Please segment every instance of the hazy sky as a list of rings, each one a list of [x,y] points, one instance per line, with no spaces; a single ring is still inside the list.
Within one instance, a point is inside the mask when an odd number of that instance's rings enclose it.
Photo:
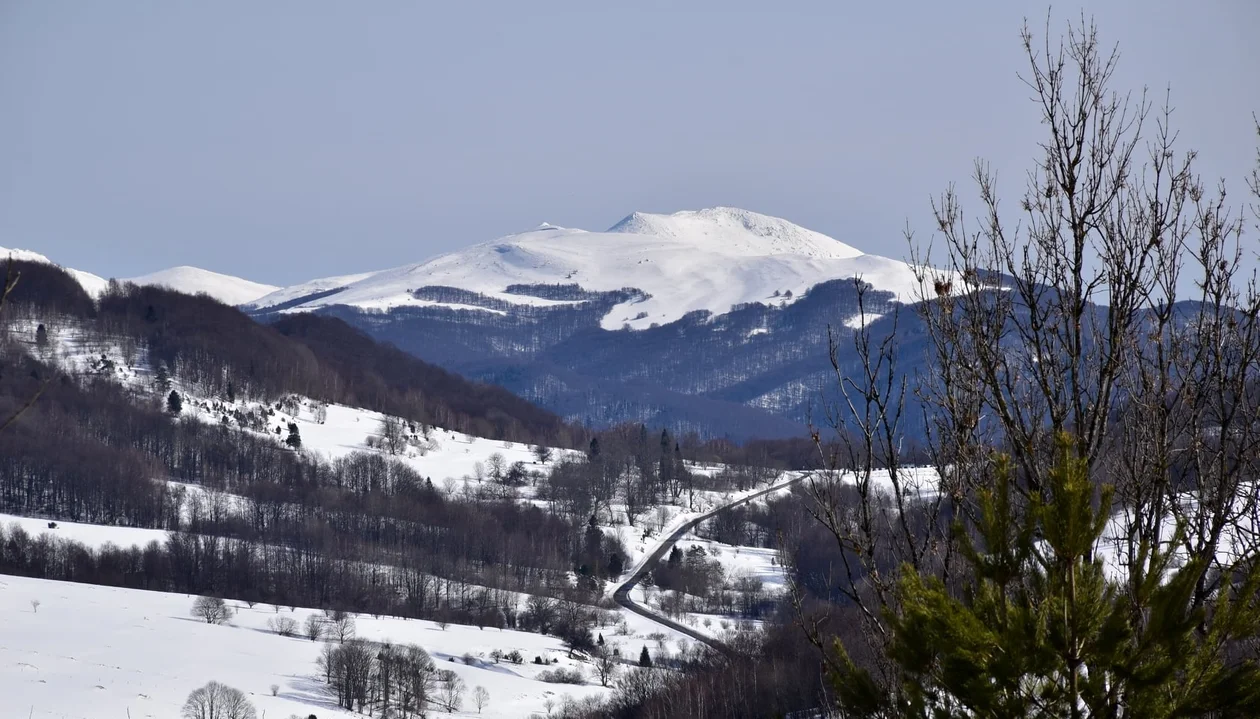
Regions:
[[[965,180],[976,156],[994,161],[1012,198],[1035,151],[1036,115],[1016,72],[1022,69],[1018,30],[1025,14],[1041,33],[1047,4],[1010,2],[790,3],[610,3],[232,2],[0,0],[0,245],[39,250],[61,263],[107,276],[135,275],[183,263],[277,284],[402,264],[546,222],[602,230],[633,210],[663,212],[727,204],[784,217],[868,251],[903,258],[905,222],[925,229],[928,201],[952,180]],[[1249,1],[1112,0],[1085,7],[1123,54],[1118,86],[1172,91],[1184,139],[1200,150],[1204,175],[1228,177],[1241,197],[1241,179],[1256,155],[1251,113],[1260,111],[1260,3]],[[1082,10],[1078,4],[1055,6],[1055,33]]]

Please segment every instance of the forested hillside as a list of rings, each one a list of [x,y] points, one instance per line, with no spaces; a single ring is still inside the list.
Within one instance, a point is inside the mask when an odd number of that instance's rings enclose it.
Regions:
[[[21,320],[39,317],[53,323],[70,324],[90,342],[117,344],[138,361],[141,350],[153,367],[162,366],[212,396],[243,396],[274,400],[288,393],[371,409],[480,436],[559,446],[578,446],[586,440],[584,431],[497,386],[471,382],[376,341],[336,319],[304,315],[283,318],[276,326],[261,325],[238,310],[205,296],[186,295],[166,288],[114,283],[95,303],[70,274],[52,264],[18,261],[13,269],[23,277],[9,297],[6,313],[7,333],[21,332]]]

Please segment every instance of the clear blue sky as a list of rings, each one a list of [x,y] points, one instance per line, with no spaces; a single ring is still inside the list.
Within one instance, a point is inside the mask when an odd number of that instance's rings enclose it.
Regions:
[[[107,276],[130,276],[185,263],[277,284],[402,264],[546,222],[602,230],[633,210],[663,212],[723,204],[779,215],[871,252],[904,257],[901,230],[907,221],[927,231],[928,200],[952,180],[965,180],[977,155],[993,160],[1012,196],[1035,150],[1035,111],[1015,73],[1022,68],[1018,31],[1025,14],[1040,32],[1047,5],[1015,2],[785,3],[623,3],[221,2],[0,0],[0,246],[35,248],[61,263]],[[1229,177],[1239,196],[1256,147],[1251,115],[1260,109],[1260,3],[1249,1],[1114,0],[1087,5],[1107,41],[1122,45],[1121,86],[1171,88],[1184,139],[1201,150],[1205,175]],[[1055,31],[1082,7],[1055,6]]]

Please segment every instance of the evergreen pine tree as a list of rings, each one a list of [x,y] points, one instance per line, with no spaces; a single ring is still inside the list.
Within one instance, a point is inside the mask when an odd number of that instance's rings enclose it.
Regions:
[[[45,325],[41,323],[36,327],[35,340],[36,346],[41,350],[45,349],[48,344],[48,340],[47,331]]]
[[[171,390],[172,385],[168,368],[164,362],[158,365],[155,375],[155,388],[159,396],[168,394]]]
[[[293,422],[288,422],[288,435],[285,440],[285,444],[296,450],[301,448],[302,442],[300,436],[298,425]]]
[[[679,547],[675,545],[671,550],[668,560],[668,565],[672,568],[676,568],[680,566],[683,558],[683,554]]]
[[[178,392],[172,389],[167,397],[167,411],[173,415],[178,415],[181,413],[183,404],[182,399]]]
[[[608,564],[608,572],[609,576],[614,577],[620,576],[624,570],[624,562],[622,558],[619,554],[614,552],[610,556]]]
[[[647,647],[645,644],[642,648],[639,658],[638,663],[640,667],[650,668],[652,665],[652,661]]]
[[[840,667],[831,678],[846,715],[866,717],[1116,717],[1260,716],[1260,668],[1254,659],[1228,655],[1226,647],[1260,637],[1260,563],[1223,582],[1214,606],[1207,613],[1190,609],[1201,556],[1178,565],[1163,547],[1142,547],[1138,558],[1120,570],[1127,574],[1124,587],[1109,579],[1095,549],[1107,526],[1113,490],[1104,486],[1096,503],[1096,489],[1070,438],[1061,436],[1045,499],[1020,500],[1012,490],[1014,472],[1007,458],[998,459],[996,487],[981,491],[974,534],[961,534],[967,579],[961,591],[952,591],[936,578],[925,579],[907,565],[898,583],[898,611],[889,619],[894,634],[889,653],[898,673],[898,685],[887,691],[865,669],[857,668],[837,642]]]

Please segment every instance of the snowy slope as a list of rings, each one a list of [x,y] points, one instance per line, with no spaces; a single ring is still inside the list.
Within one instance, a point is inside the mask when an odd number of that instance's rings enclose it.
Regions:
[[[103,293],[108,285],[107,280],[91,273],[75,269],[63,267],[83,288],[90,296],[96,297]],[[7,261],[10,257],[14,260],[20,261],[37,262],[56,265],[51,260],[42,254],[27,250],[0,247],[0,261]]]
[[[248,608],[230,601],[237,613],[227,626],[208,625],[189,616],[193,597],[6,576],[0,578],[0,687],[0,717],[31,719],[175,718],[189,692],[213,679],[242,690],[262,715],[281,719],[292,715],[347,719],[358,715],[336,709],[317,675],[316,660],[322,644],[298,637],[282,637],[267,629],[267,622],[278,614],[269,604]],[[453,625],[445,632],[432,622],[358,616],[357,635],[368,640],[420,645],[431,654],[440,668],[455,671],[469,687],[485,686],[491,698],[481,717],[520,717],[545,713],[549,696],[558,706],[565,694],[576,698],[609,693],[601,687],[546,684],[535,678],[545,667],[479,661],[473,666],[449,658],[484,657],[495,649],[559,659],[559,666],[581,668],[589,677],[591,668],[568,660],[560,639],[536,634]],[[429,712],[436,717],[479,715],[466,698],[463,712]],[[311,609],[281,610],[280,614],[304,622]]]
[[[237,305],[250,302],[279,289],[275,286],[259,283],[190,266],[180,266],[125,280],[140,285],[164,286],[188,294],[204,293],[226,304]]]
[[[270,307],[286,304],[314,294],[322,293],[336,290],[367,279],[378,273],[374,272],[361,273],[315,279],[298,285],[281,288],[247,303],[248,307]]]
[[[584,290],[607,291],[636,287],[651,296],[615,307],[600,322],[605,329],[617,329],[628,323],[634,329],[669,323],[696,309],[722,315],[738,304],[751,302],[778,303],[801,297],[807,289],[823,281],[859,276],[878,288],[895,293],[902,302],[917,298],[918,283],[910,264],[865,253],[831,238],[777,218],[732,208],[716,208],[666,215],[634,213],[603,233],[545,225],[535,230],[498,239],[416,264],[347,279],[344,285],[324,280],[288,288],[257,300],[252,306],[265,309],[333,288],[340,291],[285,308],[294,312],[336,305],[382,310],[421,304],[408,291],[425,286],[449,286],[474,291],[517,304],[541,305],[555,303],[504,292],[510,284],[579,284]]]
[[[99,547],[109,542],[120,547],[145,546],[154,541],[164,543],[168,537],[166,530],[132,527],[97,525],[57,520],[51,528],[47,519],[18,516],[0,512],[0,526],[9,532],[19,527],[34,539],[46,534],[51,539],[60,539],[77,542],[92,547]]]

